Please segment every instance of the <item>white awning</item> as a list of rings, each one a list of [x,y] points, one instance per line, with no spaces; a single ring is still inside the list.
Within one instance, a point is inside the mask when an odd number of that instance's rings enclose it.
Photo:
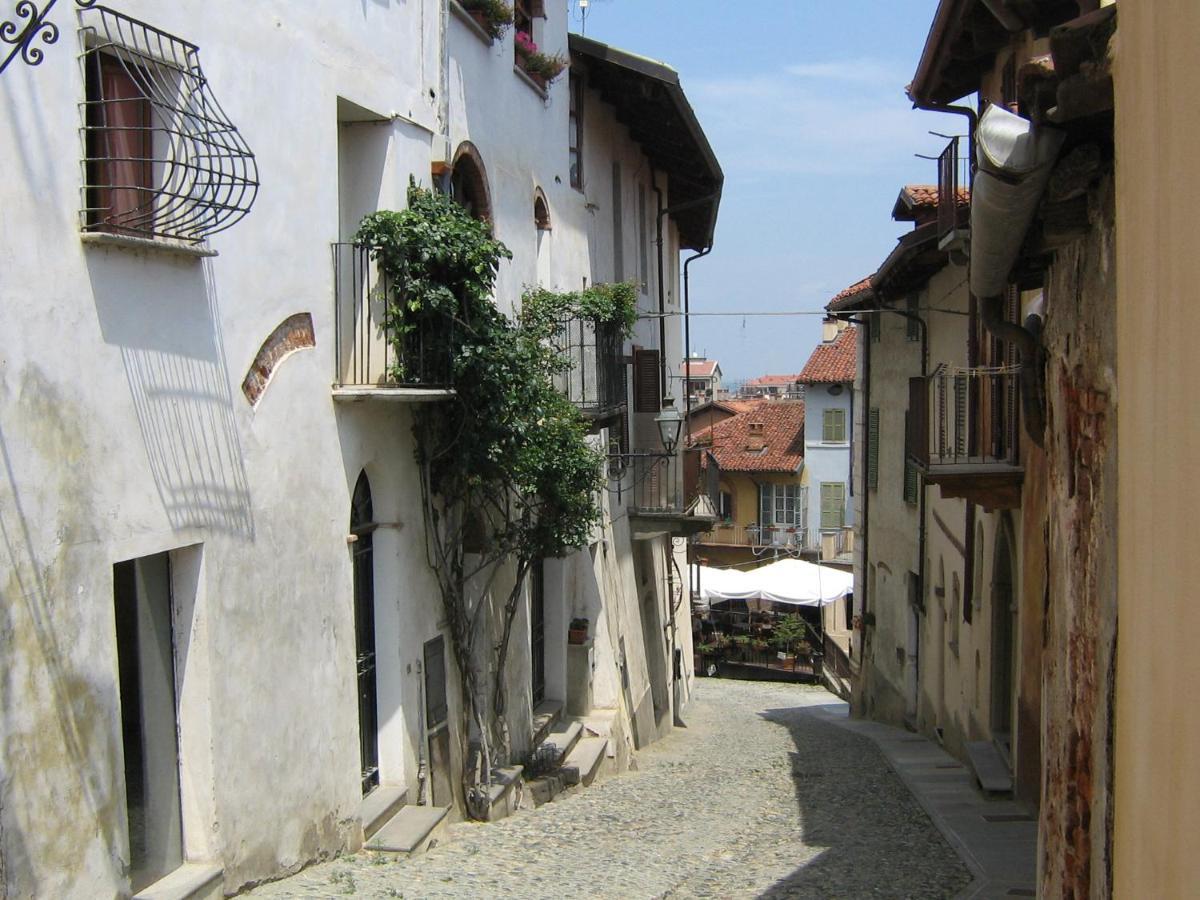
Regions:
[[[699,597],[704,606],[731,600],[756,600],[795,606],[824,606],[843,598],[854,591],[852,574],[837,569],[794,559],[783,559],[755,569],[745,571],[699,567]]]

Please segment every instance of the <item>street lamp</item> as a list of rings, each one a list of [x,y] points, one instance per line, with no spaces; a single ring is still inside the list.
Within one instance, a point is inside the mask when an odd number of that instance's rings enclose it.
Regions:
[[[662,443],[668,455],[673,453],[679,441],[683,419],[678,409],[674,405],[675,401],[673,397],[668,396],[663,399],[662,411],[656,416],[655,420],[658,426]]]

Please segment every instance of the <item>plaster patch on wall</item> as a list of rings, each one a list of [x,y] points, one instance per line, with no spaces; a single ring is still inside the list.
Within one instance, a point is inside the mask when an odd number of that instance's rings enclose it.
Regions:
[[[305,312],[291,315],[281,323],[262,344],[242,383],[242,390],[252,407],[256,407],[271,380],[276,369],[282,361],[296,351],[315,347],[315,337],[310,313]]]

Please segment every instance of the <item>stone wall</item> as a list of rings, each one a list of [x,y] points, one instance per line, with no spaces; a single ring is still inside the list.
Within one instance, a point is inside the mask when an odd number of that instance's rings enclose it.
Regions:
[[[1046,443],[1046,554],[1049,573],[1044,638],[1042,729],[1043,737],[1040,891],[1044,896],[1108,897],[1110,893],[1113,677],[1117,620],[1116,595],[1116,392],[1114,196],[1110,177],[1089,198],[1092,228],[1087,235],[1059,251],[1047,274],[1045,346],[1048,407]]]

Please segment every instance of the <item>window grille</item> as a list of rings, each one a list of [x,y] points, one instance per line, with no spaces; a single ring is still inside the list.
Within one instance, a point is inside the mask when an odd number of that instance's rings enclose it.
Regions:
[[[198,61],[198,46],[100,5],[81,12],[86,97],[81,108],[83,145],[85,149],[82,227],[87,230],[197,242],[236,223],[250,210],[258,190],[256,159],[239,131],[222,110]]]

